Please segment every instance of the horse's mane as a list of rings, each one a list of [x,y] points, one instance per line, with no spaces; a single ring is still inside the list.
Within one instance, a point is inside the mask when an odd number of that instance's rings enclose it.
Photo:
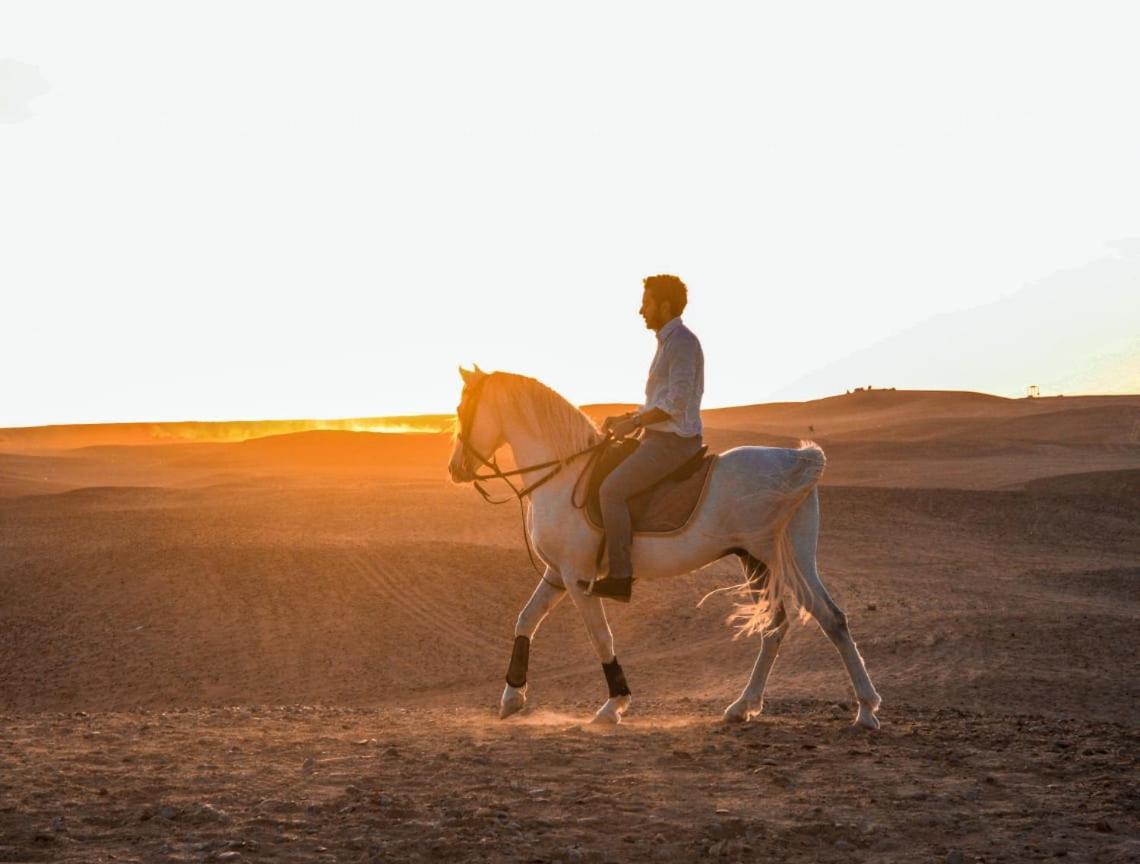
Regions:
[[[494,398],[503,418],[511,413],[523,421],[533,433],[541,436],[555,450],[555,458],[566,458],[599,442],[600,436],[592,420],[558,393],[534,378],[503,372],[490,373],[484,395]]]

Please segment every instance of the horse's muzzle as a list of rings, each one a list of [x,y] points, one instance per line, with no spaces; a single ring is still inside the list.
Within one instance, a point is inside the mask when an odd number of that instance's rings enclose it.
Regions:
[[[453,482],[458,483],[465,483],[472,482],[475,478],[475,472],[473,468],[466,459],[461,459],[458,465],[452,463],[448,465],[449,474]]]

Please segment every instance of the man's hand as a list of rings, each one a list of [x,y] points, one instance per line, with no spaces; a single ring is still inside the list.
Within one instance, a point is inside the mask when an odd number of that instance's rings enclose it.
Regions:
[[[616,438],[626,437],[641,428],[672,419],[670,414],[659,408],[653,407],[642,413],[635,410],[622,415],[607,417],[603,422],[602,431],[612,433]]]
[[[610,432],[618,425],[625,422],[635,415],[636,412],[628,412],[621,415],[609,416],[603,421],[602,428],[603,433]]]
[[[622,438],[632,434],[641,427],[640,417],[635,413],[621,418],[613,418],[617,421],[609,428],[615,438]]]

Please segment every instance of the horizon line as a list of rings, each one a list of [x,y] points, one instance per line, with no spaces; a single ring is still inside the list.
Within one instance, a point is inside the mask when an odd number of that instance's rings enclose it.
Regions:
[[[403,425],[396,421],[435,420],[454,417],[454,411],[411,414],[403,413],[376,415],[349,415],[317,417],[298,417],[232,418],[215,419],[121,420],[85,421],[22,424],[0,427],[0,431],[99,426],[130,426],[153,425],[297,423],[340,423],[389,421],[389,425]],[[1010,401],[1036,401],[1066,398],[1123,398],[1140,397],[1140,393],[1079,393],[1013,397],[976,390],[935,389],[880,387],[858,387],[846,391],[812,399],[792,400],[788,399],[702,407],[701,412],[778,405],[804,404],[869,392],[930,393],[974,395]],[[639,403],[623,401],[594,401],[574,406],[582,409],[606,405],[625,406]]]

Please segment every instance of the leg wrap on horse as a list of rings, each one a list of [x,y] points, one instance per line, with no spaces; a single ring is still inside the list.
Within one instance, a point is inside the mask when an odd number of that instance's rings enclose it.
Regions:
[[[624,673],[615,656],[611,663],[603,663],[602,667],[608,684],[609,694],[611,698],[631,695]]]
[[[506,683],[515,688],[521,688],[526,684],[529,656],[530,638],[524,635],[518,635],[515,639],[511,658],[506,677]]]

